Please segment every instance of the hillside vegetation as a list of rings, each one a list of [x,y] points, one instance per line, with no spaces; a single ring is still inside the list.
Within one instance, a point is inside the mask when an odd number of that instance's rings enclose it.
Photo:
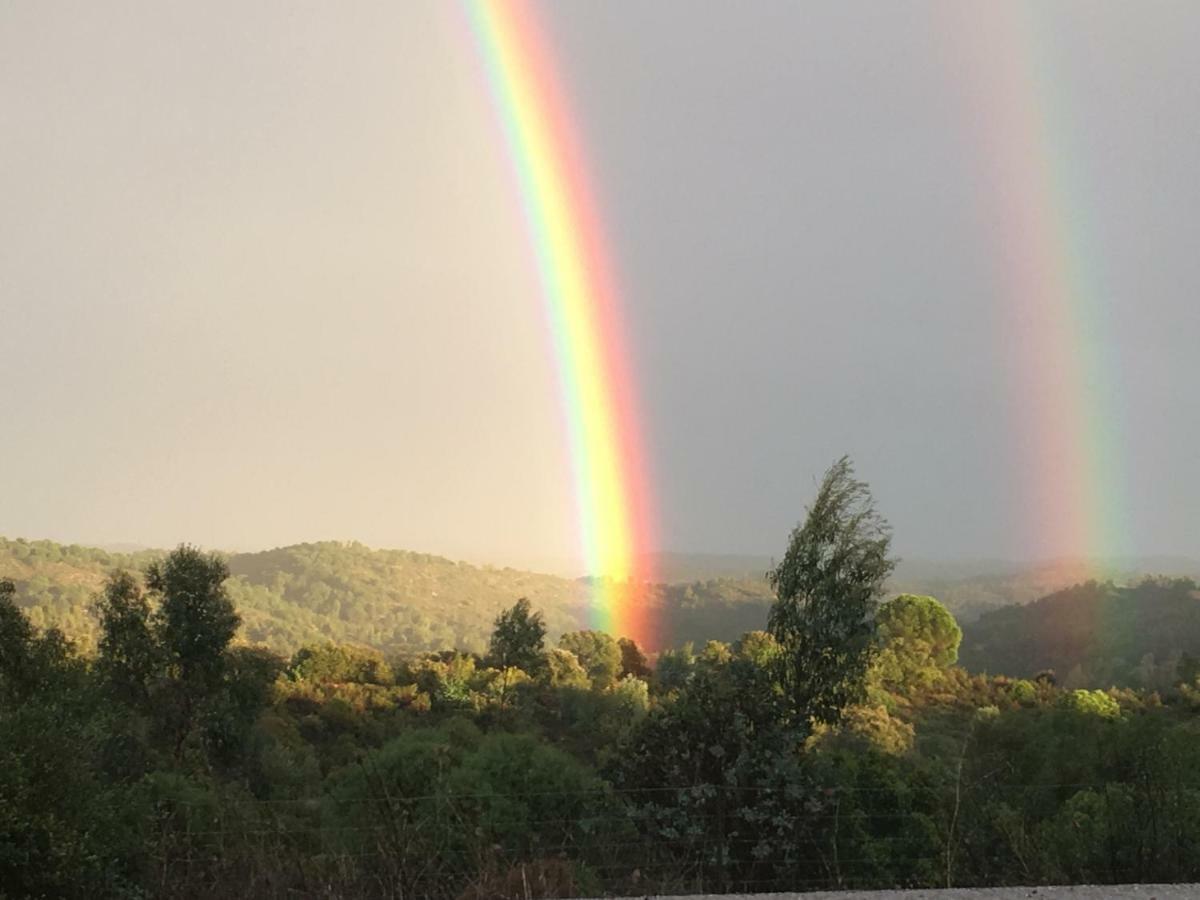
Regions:
[[[543,612],[550,637],[589,626],[587,581],[505,568],[482,567],[417,552],[373,549],[357,542],[321,542],[226,556],[231,575],[226,588],[243,617],[239,638],[288,655],[309,642],[327,640],[362,645],[392,656],[451,648],[481,653],[496,613],[523,596]],[[1129,589],[1092,583],[1076,588],[1096,568],[1069,562],[1025,568],[992,562],[993,574],[976,574],[969,566],[902,562],[889,582],[888,592],[936,595],[965,627],[963,661],[968,669],[1026,675],[1052,668],[1073,686],[1160,686],[1170,682],[1184,651],[1200,644],[1200,604],[1189,596],[1188,579],[1144,581]],[[36,628],[58,627],[85,650],[95,646],[97,623],[90,606],[110,573],[121,568],[138,573],[166,551],[154,550],[121,553],[49,541],[0,538],[0,577],[14,581],[23,610]],[[732,577],[764,561],[751,557],[674,556],[663,556],[664,574],[704,578],[649,587],[645,601],[656,606],[662,647],[735,640],[745,632],[764,628],[773,596],[765,577]],[[1113,578],[1131,576],[1112,566]]]
[[[1169,688],[1179,677],[1181,663],[1200,648],[1200,591],[1192,579],[1148,579],[1129,587],[1091,582],[1060,591],[1025,606],[1013,606],[993,611],[964,626],[962,661],[969,669],[1027,677],[1044,670],[1053,670],[1066,687],[1125,685],[1156,689]]]
[[[364,645],[392,655],[453,647],[478,653],[486,646],[492,620],[501,609],[523,596],[544,612],[550,636],[588,626],[588,582],[506,568],[480,567],[431,555],[398,550],[375,550],[358,543],[324,542],[226,556],[231,575],[226,588],[242,615],[241,639],[287,653],[319,639]],[[154,549],[127,554],[53,542],[0,538],[0,577],[14,581],[22,607],[35,627],[56,627],[85,648],[94,646],[97,626],[90,609],[94,597],[114,569],[140,570],[165,553]],[[764,625],[771,595],[764,578],[756,581],[714,579],[689,584],[656,586],[649,591],[648,602],[657,605],[664,636],[673,642],[702,642],[711,638],[729,638]]]
[[[7,898],[324,898],[485,900],[974,885],[1194,881],[1200,878],[1200,664],[1181,654],[1178,676],[1164,691],[1071,689],[1046,673],[1028,679],[969,673],[957,664],[963,633],[953,615],[931,596],[885,598],[891,533],[845,458],[834,465],[769,581],[776,594],[765,629],[647,657],[634,642],[590,629],[549,637],[543,609],[519,599],[489,621],[486,651],[396,654],[317,639],[285,656],[234,639],[254,628],[230,588],[261,601],[254,616],[266,622],[294,591],[315,623],[384,622],[401,600],[433,611],[447,585],[470,603],[489,602],[483,587],[552,588],[558,582],[349,545],[313,545],[239,557],[236,577],[224,558],[188,547],[132,558],[52,545],[6,544],[9,569],[48,595],[73,596],[95,613],[97,640],[87,651],[32,623],[33,598],[0,576],[0,894]],[[1092,584],[983,620],[1022,667],[1038,665],[1040,652],[1126,659],[1170,635],[1198,652],[1194,583],[1156,580],[1131,589]],[[703,586],[660,591],[663,615],[725,625],[757,606],[747,595],[709,595]],[[137,573],[115,571],[88,601],[96,572],[137,561]],[[1045,643],[1038,621],[1061,630],[1062,645]]]

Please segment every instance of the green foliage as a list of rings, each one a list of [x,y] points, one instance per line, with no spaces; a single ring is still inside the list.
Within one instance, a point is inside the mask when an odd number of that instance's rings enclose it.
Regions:
[[[369,649],[359,648],[329,642],[318,645],[308,645],[299,649],[293,656],[287,670],[290,677],[296,680],[323,682],[347,682],[384,685],[392,683],[394,677],[390,667],[378,652]]]
[[[289,656],[302,646],[331,641],[369,647],[390,657],[457,648],[483,654],[488,648],[494,617],[519,597],[527,597],[545,618],[548,640],[587,626],[588,588],[579,581],[513,570],[473,566],[426,554],[372,549],[355,542],[322,542],[227,556],[231,575],[225,587],[243,619],[239,637]],[[1098,629],[1104,638],[1098,645],[1074,640],[1062,643],[1061,652],[1080,653],[1082,686],[1103,687],[1116,683],[1163,688],[1172,687],[1177,657],[1200,641],[1200,626],[1185,596],[1166,602],[1149,594],[1136,598],[1147,614],[1126,607],[1116,620],[1078,614],[1039,629],[1030,621],[1014,633],[1004,616],[976,629],[972,625],[980,613],[1006,605],[1029,603],[1079,581],[1079,572],[1069,567],[1003,568],[995,575],[980,575],[960,567],[913,564],[903,565],[889,582],[889,591],[936,595],[969,631],[963,652],[967,667],[1027,675],[1047,666],[1068,673],[1077,660],[1064,664],[1051,657],[1060,652],[1049,639],[1063,626]],[[40,628],[56,627],[85,651],[93,649],[99,637],[98,623],[89,611],[93,599],[114,570],[137,572],[167,554],[159,549],[126,554],[52,542],[0,538],[0,577],[13,581],[31,623]],[[721,571],[692,565],[667,568],[672,577],[705,579],[654,586],[646,591],[662,635],[675,645],[722,640],[765,628],[774,593],[764,578],[746,573],[761,571],[765,563],[745,559],[732,569],[739,577],[711,577]],[[1152,686],[1136,680],[1148,675],[1141,663],[1147,653],[1153,653]],[[1104,659],[1110,648],[1121,655],[1120,665],[1106,666]],[[1024,659],[1035,654],[1051,658],[1028,669]],[[1112,571],[1113,577],[1133,578],[1137,574]],[[1016,641],[1026,645],[1005,657]]]
[[[482,859],[490,866],[516,863],[559,854],[585,855],[588,842],[599,839],[610,823],[611,802],[603,784],[586,766],[528,734],[485,734],[461,723],[453,727],[418,729],[406,733],[333,776],[322,818],[335,847],[351,853],[368,842],[386,851],[366,862],[364,875],[382,878],[404,896],[424,896],[439,890],[447,880],[461,882],[478,871]],[[473,828],[462,828],[463,821],[473,822]]]
[[[0,585],[0,686],[8,697],[22,697],[36,679],[36,673],[33,669],[31,645],[35,631],[14,601],[15,587],[11,581],[1,580]]]
[[[511,607],[501,612],[496,618],[489,646],[489,661],[498,668],[513,667],[521,668],[528,672],[535,672],[539,664],[544,648],[546,629],[543,614],[533,611],[529,600],[522,597]]]
[[[101,722],[97,714],[81,707],[86,698],[49,690],[33,702],[0,709],[0,890],[11,897],[79,897],[135,895],[134,862],[139,849],[137,835],[127,817],[135,816],[138,810],[121,786],[108,780],[100,766]]]
[[[1015,702],[1023,706],[1029,706],[1034,704],[1037,699],[1037,689],[1034,683],[1026,679],[1020,679],[1012,683],[1010,690],[1010,695]]]
[[[101,626],[96,668],[111,694],[118,700],[129,705],[146,708],[154,681],[165,662],[160,641],[152,629],[150,604],[136,579],[126,571],[120,570],[113,573],[96,603],[95,612]]]
[[[884,682],[894,690],[903,686],[928,688],[944,671],[956,663],[962,635],[961,629],[948,610],[934,598],[905,594],[891,600],[881,606],[875,619],[880,649],[875,666]]]
[[[273,701],[275,684],[285,665],[283,660],[267,648],[242,646],[231,648],[224,654],[222,680],[219,688],[206,702],[201,713],[205,744],[213,760],[231,767],[242,761],[247,754],[253,731],[260,712]]]
[[[750,662],[762,668],[769,668],[776,665],[783,649],[772,635],[765,631],[752,631],[744,634],[737,644],[735,650],[737,656]]]
[[[321,896],[462,898],[632,895],[1006,883],[1194,881],[1200,876],[1200,691],[1186,680],[1161,692],[1059,686],[1054,680],[975,676],[952,664],[958,637],[952,617],[929,597],[902,597],[877,611],[879,649],[868,692],[846,690],[836,725],[796,720],[795,645],[752,628],[733,644],[715,640],[661,652],[651,674],[638,647],[595,632],[575,632],[522,668],[459,650],[407,655],[388,665],[376,651],[315,639],[284,660],[271,649],[230,640],[234,619],[220,560],[184,547],[153,565],[145,592],[135,576],[119,574],[96,586],[97,642],[81,651],[55,630],[34,626],[22,586],[0,582],[0,893],[13,897]]]
[[[133,811],[122,794],[121,786],[107,778],[103,768],[106,732],[115,731],[85,670],[57,632],[37,633],[14,603],[12,584],[0,583],[0,893],[16,897],[86,897],[135,891],[129,864],[137,842],[123,816]]]
[[[476,748],[463,758],[461,766],[448,774],[448,789],[460,805],[473,809],[479,838],[489,847],[500,846],[507,856],[528,859],[536,855],[561,852],[564,835],[569,835],[568,844],[579,850],[589,833],[595,833],[607,806],[603,781],[569,755],[526,734],[495,734],[484,737]]]
[[[785,860],[797,834],[797,800],[806,793],[800,779],[796,737],[780,726],[780,694],[769,670],[731,655],[725,647],[712,645],[692,665],[691,676],[631,732],[610,770],[615,783],[628,794],[632,815],[648,846],[659,848],[660,864],[682,869],[696,867],[716,884],[769,871]]]
[[[473,707],[472,686],[476,680],[476,658],[470,654],[452,653],[442,654],[443,658],[427,658],[410,667],[410,671],[420,689],[430,695],[436,708],[440,710],[465,710]]]
[[[289,656],[302,647],[330,641],[373,648],[390,657],[456,648],[482,654],[488,649],[495,617],[518,597],[527,598],[543,619],[548,639],[587,626],[588,587],[576,580],[513,570],[474,566],[426,554],[394,550],[373,550],[359,543],[323,542],[227,556],[231,576],[224,585],[243,619],[239,637]],[[0,539],[0,576],[12,579],[36,624],[57,626],[82,647],[92,649],[99,637],[97,622],[89,612],[92,600],[114,570],[141,571],[167,554],[159,549],[124,555],[52,542]],[[654,585],[646,589],[648,602],[653,604],[664,633],[679,641],[727,638],[764,625],[772,596],[764,580],[713,579],[689,584]]]
[[[768,579],[778,595],[769,615],[769,630],[784,650],[780,658],[780,675],[790,702],[790,713],[795,722],[836,722],[843,709],[863,696],[866,674],[873,651],[872,615],[896,562],[889,557],[891,537],[889,525],[877,512],[867,484],[855,479],[850,459],[843,457],[827,471],[804,523],[793,531],[786,554]]]
[[[560,648],[556,648],[547,652],[544,657],[544,666],[545,676],[550,686],[557,688],[566,688],[585,689],[589,687],[591,682],[587,671],[573,652]]]
[[[811,738],[812,746],[831,751],[862,752],[873,752],[897,755],[907,752],[912,749],[915,739],[915,730],[912,724],[891,713],[884,704],[850,706],[845,710],[837,726],[819,725]]]
[[[208,722],[204,732],[227,747],[235,734],[245,732],[248,723],[217,722],[217,709],[236,712],[239,690],[228,696],[229,657],[226,652],[240,620],[223,587],[229,571],[222,559],[183,544],[164,559],[152,561],[145,570],[149,596],[143,594],[135,579],[126,572],[114,572],[93,606],[102,628],[95,670],[110,699],[129,708],[130,713],[144,715],[170,738],[173,754],[178,757],[202,720]]]
[[[559,647],[574,654],[587,673],[594,687],[602,689],[614,684],[621,669],[623,655],[620,646],[614,638],[605,633],[592,630],[570,632],[563,635],[559,642]]]
[[[654,680],[660,691],[665,694],[683,689],[691,679],[695,665],[694,647],[689,641],[677,650],[666,650],[661,653],[657,662],[654,673]]]
[[[649,710],[651,704],[648,682],[632,674],[627,674],[612,688],[612,693],[619,703],[623,718],[634,723],[638,722]]]
[[[647,659],[641,649],[632,638],[622,637],[617,640],[621,653],[620,677],[633,676],[639,678],[646,678],[652,673]]]
[[[1082,715],[1092,715],[1108,719],[1113,719],[1119,717],[1121,711],[1119,702],[1107,693],[1097,690],[1078,689],[1065,693],[1062,698],[1062,703],[1065,708]]]
[[[978,671],[1004,672],[1013,676],[1032,677],[1040,670],[1055,669],[1068,687],[1106,687],[1114,684],[1169,691],[1183,676],[1186,681],[1196,667],[1183,664],[1184,656],[1200,645],[1200,586],[1190,579],[1147,579],[1127,587],[1093,581],[1056,592],[1030,604],[999,609],[965,625],[962,659],[967,668]]]
[[[223,673],[224,651],[233,638],[240,620],[223,587],[230,571],[224,560],[215,554],[205,554],[193,547],[182,545],[162,560],[151,563],[146,569],[146,584],[158,600],[155,628],[171,674],[187,692],[194,691],[200,694],[210,691],[218,684]]]

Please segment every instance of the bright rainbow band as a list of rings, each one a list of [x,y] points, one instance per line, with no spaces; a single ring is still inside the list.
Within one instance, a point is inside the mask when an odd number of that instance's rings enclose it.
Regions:
[[[561,77],[528,4],[522,0],[467,0],[466,10],[482,56],[515,171],[536,258],[560,382],[560,395],[568,431],[583,556],[592,582],[591,612],[594,627],[653,646],[657,637],[646,599],[653,574],[647,570],[651,506],[634,388],[611,262],[588,182],[588,175],[571,111],[559,92]]]

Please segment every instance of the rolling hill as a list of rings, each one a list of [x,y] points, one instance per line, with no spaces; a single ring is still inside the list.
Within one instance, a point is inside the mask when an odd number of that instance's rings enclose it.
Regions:
[[[470,565],[431,555],[398,550],[376,550],[355,542],[321,542],[227,556],[232,577],[226,586],[243,619],[241,638],[288,652],[313,641],[333,640],[370,646],[391,654],[455,648],[479,651],[486,646],[495,614],[522,596],[545,614],[551,637],[589,625],[586,603],[590,593],[588,582],[512,569]],[[85,647],[94,642],[95,624],[89,606],[111,570],[140,570],[163,552],[156,550],[121,553],[48,541],[0,538],[0,577],[16,582],[19,601],[37,627],[58,627]],[[672,643],[732,637],[764,625],[771,596],[765,583],[716,578],[701,582],[652,586],[646,599],[657,608],[663,636]]]
[[[1151,688],[1167,688],[1177,680],[1182,655],[1200,656],[1200,588],[1189,578],[1155,578],[1128,587],[1092,581],[1059,591],[1024,606],[1011,606],[990,612],[965,625],[959,661],[970,670],[1029,677],[1043,670],[1054,670],[1060,683],[1069,688],[1118,685]]]
[[[392,655],[446,649],[484,650],[497,612],[523,596],[544,613],[551,638],[570,630],[589,627],[587,581],[512,569],[473,565],[419,552],[373,549],[357,542],[319,542],[227,556],[232,576],[227,587],[243,619],[241,638],[288,653],[307,643],[329,640],[370,646]],[[1140,683],[1165,679],[1185,649],[1200,645],[1200,604],[1174,582],[1156,581],[1129,588],[1091,585],[1069,589],[1097,567],[1069,561],[1030,567],[1004,563],[959,564],[903,562],[890,585],[892,591],[931,594],[946,604],[964,626],[962,662],[972,669],[1024,676],[1049,667],[1080,683]],[[655,607],[663,647],[714,639],[733,640],[746,631],[764,627],[772,595],[763,575],[771,561],[760,557],[663,554],[656,562],[667,583],[648,587],[644,601]],[[96,626],[89,607],[111,570],[141,570],[163,550],[116,552],[49,541],[0,538],[0,577],[16,582],[18,600],[38,627],[57,626],[86,648],[94,643]],[[1188,570],[1188,561],[1162,561],[1165,569]]]

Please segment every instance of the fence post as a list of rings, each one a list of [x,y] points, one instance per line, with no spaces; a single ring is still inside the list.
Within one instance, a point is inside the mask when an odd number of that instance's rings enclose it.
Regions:
[[[718,847],[718,881],[721,893],[728,893],[729,886],[728,869],[728,859],[726,841],[726,792],[729,786],[721,783],[717,788],[717,825]]]

